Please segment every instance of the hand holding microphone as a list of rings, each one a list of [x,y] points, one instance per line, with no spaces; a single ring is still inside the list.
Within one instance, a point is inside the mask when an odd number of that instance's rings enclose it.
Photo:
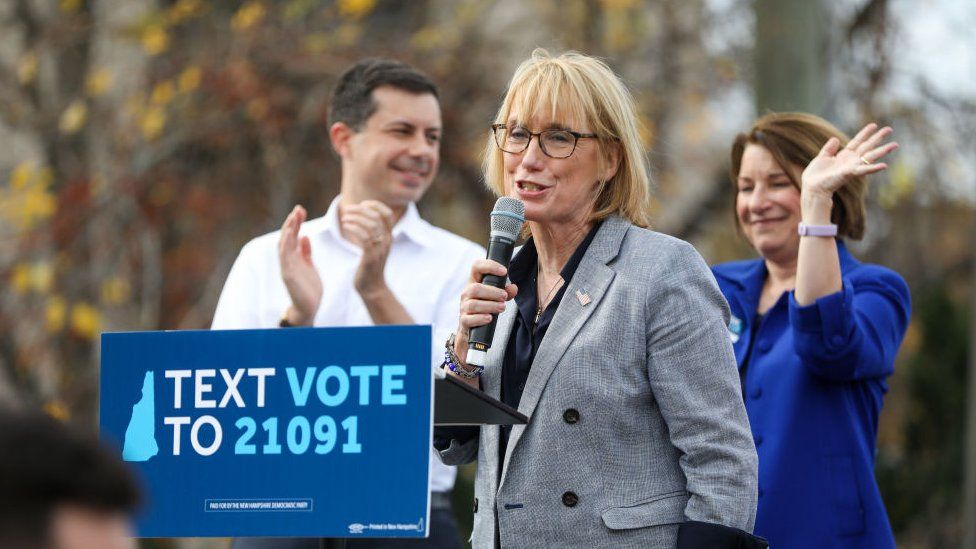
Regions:
[[[520,200],[502,196],[496,203],[491,215],[491,230],[486,259],[476,261],[472,266],[469,284],[461,294],[460,325],[454,347],[455,352],[461,360],[470,365],[484,366],[487,352],[493,338],[497,315],[505,309],[505,302],[516,296],[517,288],[514,284],[506,284],[508,266],[519,234],[524,223],[524,205]]]

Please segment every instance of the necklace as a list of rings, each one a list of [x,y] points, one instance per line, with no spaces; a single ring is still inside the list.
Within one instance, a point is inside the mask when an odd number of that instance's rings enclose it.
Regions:
[[[564,281],[560,275],[549,290],[544,299],[538,302],[535,315],[534,324],[537,324],[542,313],[557,287]],[[537,271],[537,281],[540,277],[541,273],[541,265]]]

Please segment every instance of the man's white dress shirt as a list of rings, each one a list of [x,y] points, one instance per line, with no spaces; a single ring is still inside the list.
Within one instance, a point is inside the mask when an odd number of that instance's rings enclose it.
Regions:
[[[443,359],[443,343],[458,324],[460,294],[469,279],[472,262],[487,255],[481,246],[430,224],[421,218],[414,204],[410,205],[393,230],[393,239],[385,270],[386,283],[416,324],[433,325],[432,354],[434,365],[440,365]],[[291,300],[281,276],[278,254],[279,230],[253,239],[244,246],[230,271],[219,299],[211,329],[276,328]],[[374,324],[353,283],[362,252],[359,248],[342,237],[339,225],[337,196],[323,217],[304,222],[299,233],[310,238],[313,262],[322,280],[323,296],[314,320],[314,326],[368,326]],[[453,488],[456,469],[442,464],[432,451],[431,458],[431,490],[443,492]]]

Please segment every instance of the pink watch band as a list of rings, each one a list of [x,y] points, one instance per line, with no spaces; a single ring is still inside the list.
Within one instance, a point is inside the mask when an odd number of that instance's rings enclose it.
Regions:
[[[798,234],[801,236],[828,237],[833,237],[837,235],[837,224],[819,225],[812,225],[801,222],[798,225]]]

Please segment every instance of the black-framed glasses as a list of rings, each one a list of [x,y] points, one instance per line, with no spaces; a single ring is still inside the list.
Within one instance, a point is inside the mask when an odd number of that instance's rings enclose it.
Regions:
[[[561,129],[549,129],[538,132],[532,132],[521,126],[509,126],[501,123],[491,125],[495,141],[500,150],[508,153],[517,154],[526,150],[533,137],[538,137],[540,147],[543,153],[552,158],[562,159],[571,156],[575,150],[579,139],[599,137],[595,134],[587,134]]]

